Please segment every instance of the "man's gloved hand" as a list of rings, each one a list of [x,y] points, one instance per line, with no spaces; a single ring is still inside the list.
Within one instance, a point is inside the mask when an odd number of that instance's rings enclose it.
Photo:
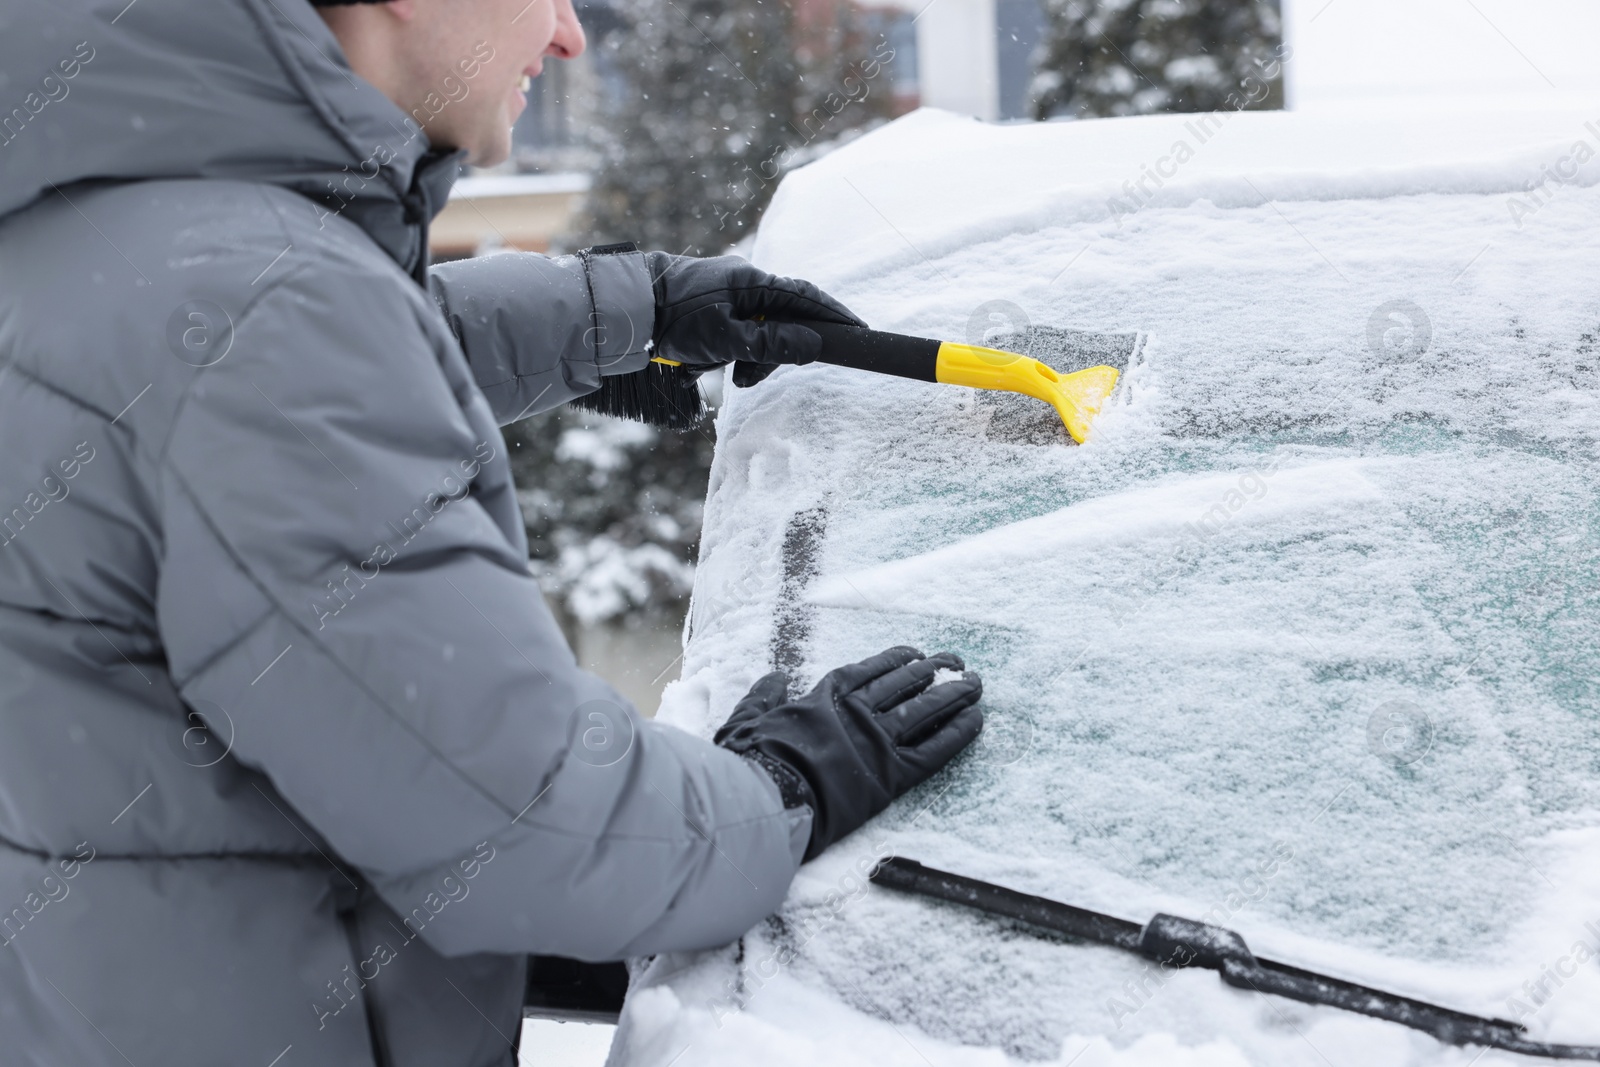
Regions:
[[[808,695],[789,701],[786,675],[777,671],[760,679],[714,736],[715,742],[760,764],[777,782],[787,808],[807,804],[814,814],[806,861],[883,810],[897,797],[937,772],[981,732],[984,717],[976,704],[982,693],[981,679],[972,671],[955,680],[930,685],[938,669],[964,670],[960,657],[947,652],[924,658],[917,649],[901,646],[828,673]]]
[[[815,320],[864,327],[866,323],[810,282],[771,275],[737,256],[698,258],[657,251],[644,253],[654,286],[656,313],[653,337],[656,355],[684,364],[696,373],[735,361],[734,382],[741,387],[758,383],[780,364],[805,364],[819,358],[822,338],[792,320]]]

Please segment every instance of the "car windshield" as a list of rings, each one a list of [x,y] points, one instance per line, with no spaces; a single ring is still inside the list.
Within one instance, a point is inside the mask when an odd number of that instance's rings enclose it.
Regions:
[[[1600,436],[1600,301],[1585,283],[1600,245],[1600,191],[1563,186],[1523,217],[1507,209],[1524,167],[1560,150],[1566,115],[1489,147],[1505,157],[1444,188],[1419,169],[1318,171],[1354,130],[1294,116],[1231,117],[1235,149],[1119,212],[1112,181],[1072,193],[1074,131],[967,129],[929,116],[875,153],[870,138],[802,172],[781,192],[755,251],[761,265],[814,278],[881,328],[1026,351],[1062,370],[1104,361],[1125,372],[1089,443],[1074,447],[1047,406],[1031,400],[810,367],[780,370],[766,386],[732,393],[723,413],[685,679],[667,698],[666,717],[703,730],[770,662],[791,666],[808,686],[826,669],[896,643],[959,651],[985,679],[986,734],[969,754],[800,875],[785,912],[746,939],[743,958],[778,953],[774,979],[936,1044],[994,1047],[1033,1061],[1175,1037],[1186,1047],[1223,1040],[1253,1062],[1317,1062],[1318,1035],[1357,1032],[1367,1047],[1446,1049],[1397,1027],[1229,990],[1210,972],[1149,976],[1144,960],[1063,943],[1014,924],[852,883],[855,860],[882,851],[1139,921],[1160,910],[1238,929],[1258,954],[1525,1025],[1548,1040],[1600,1041],[1591,1013],[1600,973],[1557,983],[1540,977],[1581,942],[1600,957],[1594,854],[1600,835],[1600,517],[1594,445]],[[922,154],[1061,168],[1053,205],[930,222],[937,203],[879,197]],[[1107,122],[1094,134],[1133,176],[1181,132],[1181,120]],[[871,227],[879,252],[853,264],[823,251],[807,223],[833,209],[842,228]],[[739,1007],[786,1032],[803,1032],[802,996],[761,993]],[[1298,171],[1268,171],[1243,158],[1291,137]],[[726,953],[704,967],[760,988]],[[977,169],[945,183],[971,193],[985,185]]]

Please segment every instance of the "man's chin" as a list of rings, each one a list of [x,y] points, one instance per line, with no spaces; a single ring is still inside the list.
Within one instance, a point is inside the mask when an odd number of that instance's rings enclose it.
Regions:
[[[510,156],[512,144],[512,131],[510,125],[506,124],[491,131],[487,131],[469,148],[467,162],[475,167],[492,167],[505,162]]]

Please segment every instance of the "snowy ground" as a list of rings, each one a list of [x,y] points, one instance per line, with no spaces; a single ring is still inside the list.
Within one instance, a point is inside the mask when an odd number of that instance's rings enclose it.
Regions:
[[[597,1067],[604,1062],[616,1028],[609,1025],[529,1019],[524,1021],[519,1042],[519,1059],[522,1067]]]
[[[796,661],[803,679],[896,642],[959,650],[986,679],[987,739],[944,774],[800,873],[783,913],[724,951],[655,960],[630,999],[612,1061],[632,1065],[739,1063],[1003,1064],[1493,1064],[1517,1057],[1450,1048],[1401,1027],[1234,991],[1203,970],[1142,984],[1142,962],[863,885],[874,856],[893,853],[1141,921],[1158,910],[1225,923],[1262,954],[1527,1025],[1535,1038],[1600,1043],[1600,563],[1595,447],[1600,438],[1600,161],[1600,102],[1586,112],[1244,114],[1203,126],[1194,115],[998,128],[924,110],[788,177],[762,226],[753,257],[765,268],[812,278],[880,327],[966,341],[1033,325],[1138,336],[1136,359],[1090,443],[1075,448],[1039,413],[948,387],[875,380],[825,366],[785,369],[723,407],[683,678],[667,690],[660,717],[708,734],[773,659]],[[800,541],[812,550],[814,576],[792,565]],[[1549,167],[1570,177],[1529,195]]]

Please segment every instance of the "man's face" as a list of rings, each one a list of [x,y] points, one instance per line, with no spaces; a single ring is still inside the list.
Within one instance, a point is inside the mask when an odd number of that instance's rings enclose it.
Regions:
[[[570,0],[393,0],[380,5],[356,5],[321,9],[357,71],[380,88],[422,126],[432,146],[465,149],[470,163],[486,167],[506,160],[511,150],[511,127],[526,105],[522,79],[540,75],[545,57],[572,58],[584,52],[586,41]]]

